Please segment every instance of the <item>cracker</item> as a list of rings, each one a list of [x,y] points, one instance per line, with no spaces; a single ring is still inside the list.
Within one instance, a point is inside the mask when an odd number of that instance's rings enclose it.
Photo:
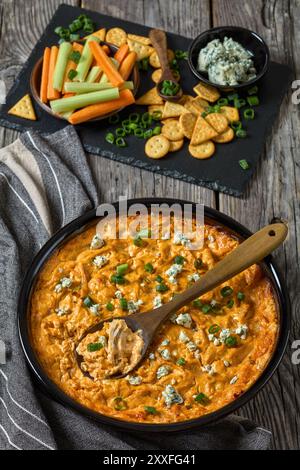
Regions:
[[[161,77],[162,71],[162,70],[163,69],[159,68],[155,70],[154,70],[151,76],[151,78],[154,83],[158,83]]]
[[[130,51],[132,51],[136,52],[137,56],[137,61],[139,61],[150,56],[152,52],[153,54],[154,49],[153,47],[146,45],[143,44],[136,41],[130,40],[132,39],[127,39],[127,41]]]
[[[217,88],[214,87],[206,84],[200,83],[193,88],[193,89],[197,95],[206,100],[210,102],[214,102],[218,100],[220,98],[220,94]]]
[[[8,114],[14,115],[21,118],[32,120],[37,120],[36,116],[32,103],[31,99],[29,94],[27,94],[19,100],[13,107],[9,109]]]
[[[105,39],[106,32],[106,28],[102,28],[96,31],[91,34],[88,35],[83,38],[84,39],[91,38],[89,37],[94,36],[100,39],[100,41],[104,41]]]
[[[205,159],[209,158],[214,154],[215,150],[215,146],[213,142],[211,141],[207,141],[203,143],[195,146],[190,144],[189,147],[189,151],[191,155],[195,158],[200,159]]]
[[[203,117],[199,116],[197,119],[194,129],[191,141],[191,145],[195,146],[200,144],[217,136],[218,134],[216,130],[212,127],[210,125]]]
[[[175,103],[168,101],[166,101],[164,107],[162,118],[163,119],[171,118],[174,117],[178,117],[182,114],[188,111],[180,104]]]
[[[151,66],[155,68],[161,68],[161,65],[157,54],[155,50],[154,50],[150,56],[149,61]],[[168,49],[167,52],[168,61],[170,62],[174,59],[175,55],[173,51],[170,49]]]
[[[230,123],[233,122],[239,121],[240,120],[239,111],[237,108],[228,106],[222,106],[221,109],[221,113],[224,114],[227,119]]]
[[[168,152],[170,148],[170,143],[168,139],[164,136],[160,134],[152,137],[146,142],[145,148],[145,152],[148,157],[155,159],[159,159],[165,156]]]
[[[119,47],[127,42],[127,36],[126,32],[123,29],[116,27],[108,30],[106,34],[106,41],[115,45]]]
[[[174,119],[172,119],[165,123],[164,124],[161,130],[162,134],[168,139],[172,141],[180,140],[184,138],[184,135],[182,131],[178,121]]]
[[[197,116],[200,114],[198,110],[193,105],[193,104],[192,100],[188,100],[184,105],[184,106],[187,110],[189,112]]]
[[[159,105],[164,103],[163,99],[158,95],[156,87],[155,87],[151,89],[139,98],[136,100],[136,104],[141,105]]]
[[[226,117],[219,113],[209,113],[205,119],[220,135],[228,129],[228,122],[226,118]]]
[[[185,113],[180,116],[179,123],[181,127],[182,133],[183,131],[184,136],[191,140],[193,132],[197,119],[197,118],[194,114],[190,113],[186,112],[188,113]]]
[[[162,117],[162,115],[164,107],[164,105],[149,105],[148,108],[148,112],[150,115],[154,113],[155,111],[159,111],[161,114]],[[160,120],[163,118],[161,117],[160,116],[159,120]]]
[[[194,99],[194,97],[190,95],[185,94],[184,93],[179,101],[179,103],[183,105],[187,103],[188,102],[189,102]]]
[[[151,41],[150,38],[143,36],[131,34],[128,34],[128,38],[133,41],[135,41],[141,43],[145,45],[151,45]]]
[[[192,109],[193,107],[198,114],[202,114],[209,105],[209,103],[205,100],[198,96],[189,102]]]
[[[227,143],[233,140],[235,135],[233,129],[229,127],[226,131],[213,138],[212,140],[217,143]]]
[[[180,139],[182,140],[172,141],[170,141],[170,145],[169,152],[173,152],[178,151],[181,147],[182,149],[182,147],[184,143],[184,139]]]

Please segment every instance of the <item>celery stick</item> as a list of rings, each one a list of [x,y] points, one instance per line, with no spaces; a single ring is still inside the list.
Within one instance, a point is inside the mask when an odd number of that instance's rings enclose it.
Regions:
[[[60,116],[67,120],[69,119],[69,118],[73,113],[73,111],[71,111],[64,113],[60,114]]]
[[[114,65],[116,69],[118,69],[120,64],[119,63],[116,59],[112,58],[110,58],[111,61]],[[100,80],[100,83],[106,83],[108,80],[107,76],[105,75],[107,74],[103,74]]]
[[[65,71],[69,56],[72,50],[72,45],[68,42],[64,42],[60,44],[56,63],[53,78],[53,88],[56,90],[61,91],[62,89],[64,78]]]
[[[116,99],[119,97],[119,89],[116,87],[108,89],[89,93],[86,93],[70,97],[54,100],[50,101],[51,107],[54,113],[63,113],[87,106],[93,104]]]
[[[76,93],[80,94],[83,93],[89,93],[94,91],[98,91],[111,88],[114,88],[112,84],[108,82],[103,84],[97,83],[89,83],[85,82],[81,83],[75,82],[67,82],[65,85],[66,92]]]
[[[127,89],[132,90],[134,89],[134,86],[133,81],[125,81],[123,85],[120,87],[120,91],[123,90]]]
[[[93,66],[90,71],[86,79],[86,82],[91,83],[96,82],[100,76],[102,72],[101,68],[98,66]]]
[[[95,41],[99,43],[100,39],[94,36],[92,36],[88,39],[87,39],[85,44],[78,64],[76,69],[77,73],[76,78],[75,76],[74,81],[76,81],[83,82],[85,79],[88,73],[93,60],[93,56],[89,46],[88,43],[91,41]]]

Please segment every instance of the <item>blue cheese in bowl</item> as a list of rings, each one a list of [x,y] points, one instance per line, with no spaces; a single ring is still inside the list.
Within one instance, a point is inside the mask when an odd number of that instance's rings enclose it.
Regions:
[[[254,66],[252,53],[247,50],[239,43],[231,38],[225,37],[222,43],[219,38],[209,42],[205,48],[201,49],[198,58],[198,71],[207,73],[210,81],[219,85],[232,86],[247,82],[256,77],[256,70]]]

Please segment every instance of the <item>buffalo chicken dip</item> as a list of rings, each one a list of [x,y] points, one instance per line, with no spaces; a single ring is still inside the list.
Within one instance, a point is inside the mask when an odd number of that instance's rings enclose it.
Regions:
[[[129,331],[116,320],[104,324],[103,330],[83,336],[89,328],[104,320],[152,310],[171,300],[176,295],[189,287],[238,245],[239,241],[223,228],[205,224],[203,248],[190,251],[187,237],[175,231],[172,224],[170,235],[155,240],[144,235],[119,239],[102,239],[96,232],[96,226],[90,227],[67,242],[52,255],[40,273],[31,300],[30,321],[31,341],[39,361],[50,378],[68,395],[81,404],[97,412],[127,421],[157,423],[171,423],[200,417],[227,405],[241,395],[258,379],[271,357],[276,343],[278,328],[277,306],[270,281],[258,265],[254,265],[217,288],[179,310],[162,326],[141,364],[124,378],[107,379],[107,373],[118,372],[138,360],[143,342],[138,332]],[[77,363],[76,350],[83,357],[82,368]]]

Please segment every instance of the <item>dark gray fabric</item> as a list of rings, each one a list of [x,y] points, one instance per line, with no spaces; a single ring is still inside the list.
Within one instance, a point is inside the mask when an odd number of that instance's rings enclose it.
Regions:
[[[97,423],[82,416],[76,412],[57,403],[40,391],[33,382],[26,366],[19,342],[16,321],[17,299],[22,278],[33,257],[50,236],[43,223],[39,213],[26,188],[7,164],[2,161],[0,153],[0,329],[0,340],[4,341],[6,349],[6,364],[0,364],[0,449],[99,449],[108,450],[119,449],[123,450],[142,449],[152,450],[199,449],[268,449],[271,437],[270,432],[256,426],[247,420],[235,417],[230,417],[215,425],[193,431],[174,434],[145,434],[120,431]],[[21,136],[21,143],[32,153],[41,173],[52,222],[51,233],[98,203],[97,194],[81,144],[74,129],[69,127],[50,136],[43,137],[34,133],[26,133]]]

